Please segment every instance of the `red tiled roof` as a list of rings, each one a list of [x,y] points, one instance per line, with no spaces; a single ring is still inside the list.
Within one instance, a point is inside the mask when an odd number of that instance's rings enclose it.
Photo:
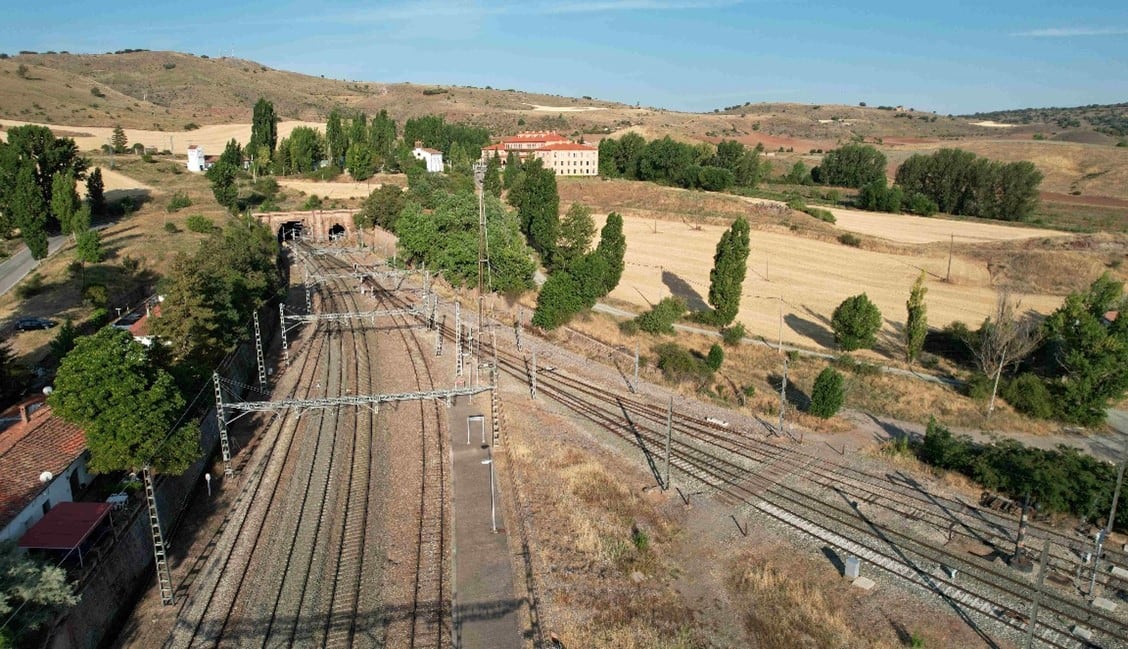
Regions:
[[[136,322],[129,326],[129,331],[135,337],[143,337],[149,335],[149,322],[152,317],[160,317],[161,314],[159,302],[149,308],[149,311]]]
[[[563,142],[559,143],[549,144],[538,149],[540,151],[595,151],[598,149],[593,146],[571,142]]]
[[[192,144],[194,145],[189,145],[188,148],[189,150],[193,150],[198,148],[197,145],[196,145]]]
[[[502,138],[501,143],[531,143],[540,142],[544,143],[555,142],[567,142],[566,138],[555,132],[523,132],[513,136]]]
[[[501,143],[497,143],[499,144],[494,144],[482,147],[482,151],[505,151],[505,146]]]
[[[80,428],[52,415],[50,407],[44,404],[31,414],[29,423],[20,419],[20,407],[43,402],[44,397],[38,396],[11,408],[0,415],[4,420],[17,419],[16,423],[0,431],[0,527],[7,526],[45,487],[38,477],[46,470],[57,476],[86,450],[85,436]]]

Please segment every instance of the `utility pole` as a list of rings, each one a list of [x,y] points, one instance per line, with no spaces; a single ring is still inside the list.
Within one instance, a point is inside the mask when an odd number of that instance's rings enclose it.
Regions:
[[[672,432],[672,412],[673,396],[670,396],[667,415],[667,425],[665,451],[665,475],[662,486],[664,490],[668,490],[670,486],[670,456]]]
[[[1032,603],[1032,608],[1026,636],[1025,645],[1025,649],[1032,649],[1033,645],[1034,635],[1045,576],[1050,543],[1050,539],[1045,539],[1040,561],[1040,565],[1038,579],[1036,588]]]
[[[786,399],[787,373],[788,369],[788,358],[784,356],[783,372],[780,391],[779,421],[778,426],[778,433],[782,435],[783,431],[784,420]]]
[[[954,233],[950,235],[950,242],[949,255],[947,269],[947,275],[945,281],[950,283],[950,278],[952,258],[953,254],[954,242]]]
[[[484,211],[484,178],[487,165],[480,160],[473,164],[473,174],[478,196],[479,208],[478,259],[478,286],[478,312],[477,317],[478,335],[475,341],[475,352],[474,357],[476,366],[481,364],[481,333],[483,329],[483,308],[485,288],[485,277],[489,266],[486,230],[486,221]]]
[[[1094,593],[1096,578],[1104,543],[1113,528],[1121,488],[1125,471],[1125,467],[1128,462],[1128,437],[1126,437],[1124,449],[1119,469],[1111,507],[1107,523],[1098,535],[1096,549],[1093,561],[1093,570],[1088,593],[1091,597]]]

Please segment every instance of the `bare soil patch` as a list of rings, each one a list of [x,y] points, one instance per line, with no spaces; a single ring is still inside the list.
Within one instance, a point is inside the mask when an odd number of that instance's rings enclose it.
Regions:
[[[909,215],[871,212],[841,208],[827,208],[835,215],[837,228],[901,243],[918,244],[950,241],[954,239],[956,243],[977,243],[995,241],[1016,240],[1029,238],[1066,236],[1066,233],[1050,230],[1025,227],[997,222],[967,221],[920,217]]]
[[[399,186],[406,186],[407,180],[405,175],[381,174],[366,181],[338,180],[325,182],[312,180],[279,178],[277,183],[285,189],[298,191],[308,195],[316,195],[324,199],[366,198],[375,190],[386,184],[393,184]]]

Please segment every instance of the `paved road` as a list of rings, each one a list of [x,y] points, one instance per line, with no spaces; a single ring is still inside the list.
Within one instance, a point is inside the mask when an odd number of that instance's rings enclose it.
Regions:
[[[0,296],[5,294],[36,267],[39,262],[33,258],[27,246],[21,246],[19,250],[9,258],[0,263]],[[48,256],[57,252],[68,239],[65,235],[49,237]]]

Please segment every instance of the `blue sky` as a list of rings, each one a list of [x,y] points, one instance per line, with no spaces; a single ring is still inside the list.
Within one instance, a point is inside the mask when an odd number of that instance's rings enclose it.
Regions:
[[[1026,1],[840,3],[796,0],[539,0],[475,2],[452,0],[321,2],[286,0],[164,2],[125,0],[94,4],[69,0],[43,2],[1,1],[0,52],[63,50],[80,53],[139,48],[247,58],[276,68],[351,80],[485,86],[605,99],[682,110],[703,111],[748,101],[903,105],[948,114],[1023,107],[1128,102],[1128,3],[1123,0],[1094,2]]]

